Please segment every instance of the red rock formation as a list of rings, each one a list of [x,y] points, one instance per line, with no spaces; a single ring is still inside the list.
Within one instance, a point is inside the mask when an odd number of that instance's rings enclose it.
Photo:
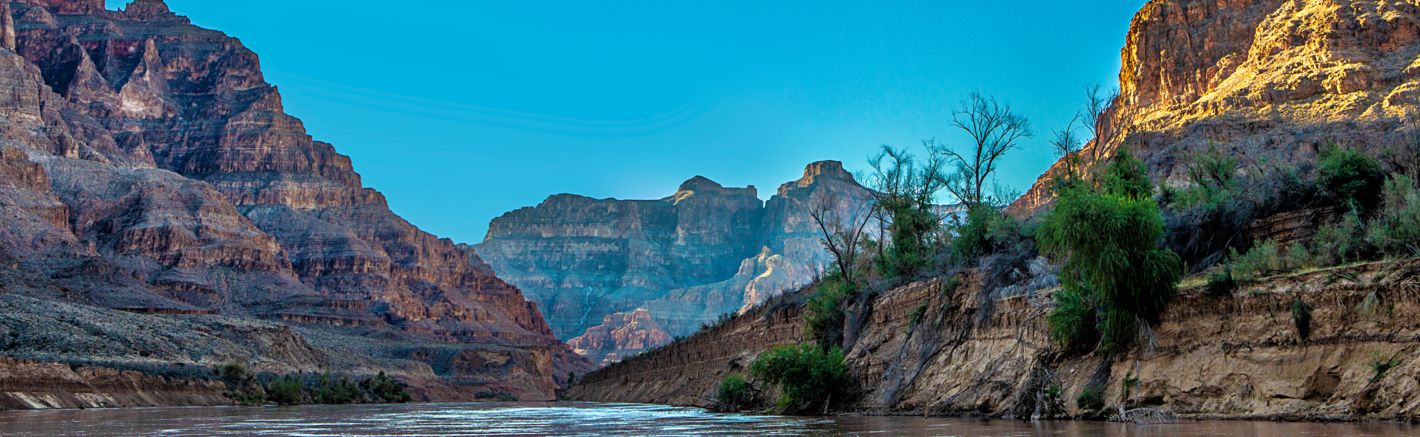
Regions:
[[[1413,1],[1267,0],[1154,0],[1145,5],[1134,18],[1122,55],[1120,94],[1100,120],[1099,137],[1087,147],[1100,149],[1105,157],[1120,147],[1128,147],[1148,163],[1154,176],[1182,184],[1184,158],[1191,153],[1216,145],[1225,152],[1249,161],[1305,163],[1313,160],[1319,148],[1330,142],[1377,152],[1416,143],[1420,101],[1420,66],[1413,62],[1420,47],[1420,6]],[[1017,213],[1032,210],[1050,202],[1046,183],[1038,183],[1015,206]],[[1420,153],[1411,148],[1401,153]]]
[[[28,2],[44,6],[59,14],[87,14],[103,12],[105,9],[103,0],[28,0]]]
[[[568,345],[577,353],[588,358],[593,362],[603,366],[616,362],[622,359],[671,342],[673,338],[652,320],[651,313],[643,308],[627,313],[616,313],[605,316],[602,324],[588,329],[584,334],[568,341]]]
[[[349,159],[306,133],[300,121],[284,112],[277,88],[265,82],[256,55],[222,33],[192,26],[160,0],[136,0],[121,11],[105,11],[100,0],[7,1],[2,38],[7,50],[0,50],[0,87],[11,91],[0,96],[0,137],[0,211],[14,218],[0,229],[0,260],[15,260],[18,273],[47,275],[63,285],[26,288],[46,297],[136,311],[200,313],[209,312],[369,330],[411,343],[463,348],[466,353],[503,355],[511,365],[499,367],[455,366],[444,376],[474,385],[505,388],[523,399],[551,399],[555,373],[586,366],[552,336],[537,307],[500,279],[469,249],[421,231],[391,212],[381,194],[363,186]],[[379,353],[407,359],[408,348],[390,348]]]

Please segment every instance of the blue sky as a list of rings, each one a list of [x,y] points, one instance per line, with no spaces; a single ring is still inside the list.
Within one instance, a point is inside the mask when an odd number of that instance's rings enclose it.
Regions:
[[[827,0],[579,1],[360,0],[328,1],[256,0],[168,0],[169,7],[200,25],[233,34],[260,55],[268,80],[281,88],[288,112],[304,120],[311,134],[350,156],[366,184],[385,192],[394,210],[425,230],[466,243],[481,242],[490,219],[508,210],[537,204],[548,195],[567,192],[597,197],[658,198],[671,194],[681,181],[700,174],[727,185],[755,185],[766,200],[782,182],[797,178],[808,162],[834,158],[859,171],[879,145],[916,146],[925,138],[960,145],[962,137],[947,124],[959,99],[976,90],[1010,103],[1031,120],[1037,135],[1005,161],[1000,180],[1023,191],[1054,159],[1044,141],[1075,113],[1088,83],[1115,86],[1128,21],[1144,0],[1030,1],[839,1]],[[127,1],[108,1],[115,10]]]

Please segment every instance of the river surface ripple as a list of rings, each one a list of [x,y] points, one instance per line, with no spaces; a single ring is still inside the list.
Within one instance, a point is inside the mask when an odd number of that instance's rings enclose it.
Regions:
[[[26,436],[99,435],[231,436],[241,435],[354,436],[436,435],[443,436],[601,436],[606,435],[653,436],[742,435],[746,436],[847,435],[920,436],[1251,436],[1282,437],[1336,436],[1420,436],[1420,426],[1386,423],[1288,423],[1253,421],[1192,421],[1163,425],[1146,425],[1068,421],[1035,422],[946,418],[855,416],[824,418],[803,418],[710,413],[700,409],[630,404],[571,403],[532,404],[506,403],[462,403],[450,404],[357,405],[243,408],[239,407],[210,407],[0,412],[0,434]]]

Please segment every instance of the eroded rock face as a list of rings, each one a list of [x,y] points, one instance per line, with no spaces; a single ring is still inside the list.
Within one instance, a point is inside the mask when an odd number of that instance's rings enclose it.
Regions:
[[[568,345],[576,352],[603,366],[619,361],[625,357],[641,353],[651,348],[671,342],[672,338],[667,332],[660,328],[652,318],[650,312],[644,309],[639,309],[628,313],[616,313],[605,316],[601,325],[590,328],[584,334],[568,341]]]
[[[891,414],[984,415],[994,417],[1063,417],[1082,413],[1072,400],[1100,377],[1103,397],[1112,405],[1159,408],[1187,417],[1383,420],[1412,420],[1420,416],[1420,408],[1406,397],[1415,393],[1420,354],[1413,345],[1420,328],[1412,314],[1420,287],[1420,262],[1378,263],[1269,279],[1249,286],[1246,292],[1227,298],[1210,297],[1199,287],[1183,290],[1156,329],[1153,349],[1136,348],[1115,357],[1062,355],[1049,334],[1046,317],[1052,306],[1050,291],[987,301],[977,274],[964,275],[960,288],[944,289],[944,279],[921,281],[881,293],[871,301],[872,310],[856,340],[847,350],[847,363],[858,386],[851,389],[854,401],[843,410]],[[759,308],[731,322],[655,351],[588,374],[567,393],[572,400],[709,406],[721,377],[745,373],[755,356],[771,347],[804,341],[801,303]],[[1310,306],[1310,338],[1300,338],[1290,312],[1296,298]],[[1390,361],[1394,367],[1378,374],[1371,365]],[[1053,400],[1043,395],[1054,385],[1062,394]],[[1131,378],[1139,381],[1138,387],[1126,387]],[[922,307],[919,318],[910,315]]]
[[[220,32],[195,27],[160,0],[136,0],[121,11],[107,11],[100,0],[1,1],[0,43],[0,139],[0,212],[8,218],[0,230],[0,261],[6,262],[5,289],[51,299],[133,311],[168,314],[219,314],[284,321],[295,325],[349,329],[402,339],[409,344],[382,346],[373,352],[395,359],[419,359],[418,345],[461,351],[456,354],[507,357],[496,367],[465,360],[454,366],[436,366],[444,377],[530,399],[551,399],[555,373],[587,366],[552,336],[537,307],[500,279],[467,247],[422,232],[390,211],[381,193],[362,186],[349,158],[309,136],[299,120],[284,113],[279,92],[264,80],[256,55]]]
[[[1187,156],[1216,145],[1221,151],[1244,159],[1306,166],[1328,142],[1375,152],[1414,154],[1420,113],[1420,7],[1415,1],[1269,0],[1152,0],[1135,16],[1123,51],[1120,94],[1100,120],[1099,137],[1087,147],[1108,156],[1120,147],[1127,147],[1147,163],[1155,177],[1181,184]],[[1046,175],[1015,206],[1017,213],[1032,210],[1049,203]]]
[[[604,331],[616,329],[605,318],[612,314],[618,320],[643,310],[671,336],[686,335],[728,313],[741,312],[782,293],[806,285],[832,261],[821,245],[819,231],[808,215],[808,204],[824,197],[833,200],[843,216],[864,215],[871,196],[838,162],[826,161],[809,165],[801,179],[785,183],[768,202],[761,202],[754,187],[726,188],[700,176],[687,181],[671,196],[657,200],[592,199],[568,194],[552,196],[537,206],[508,213],[492,221],[487,239],[476,248],[500,276],[521,288],[545,310],[558,338],[571,338],[590,334],[601,343]],[[600,344],[585,349],[624,358],[645,348],[625,344],[608,348]],[[649,346],[657,346],[669,336],[651,336]]]

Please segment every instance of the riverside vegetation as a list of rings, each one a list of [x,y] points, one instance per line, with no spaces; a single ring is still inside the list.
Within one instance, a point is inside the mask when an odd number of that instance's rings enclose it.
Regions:
[[[238,363],[229,363],[213,368],[213,374],[227,385],[229,397],[243,405],[277,404],[281,405],[324,404],[402,403],[411,401],[411,396],[406,390],[406,385],[386,376],[382,371],[374,376],[355,381],[346,376],[334,375],[327,373],[316,375],[285,375],[281,376],[259,375],[248,370],[246,366]]]
[[[1048,316],[1049,331],[1064,358],[1098,352],[1113,357],[1152,340],[1153,331],[1182,283],[1204,282],[1209,295],[1225,300],[1246,285],[1273,276],[1358,262],[1420,256],[1420,188],[1416,184],[1420,148],[1400,147],[1384,159],[1333,143],[1321,151],[1314,166],[1289,166],[1258,162],[1244,163],[1213,149],[1187,157],[1187,180],[1157,187],[1141,161],[1122,148],[1107,155],[1083,148],[1071,125],[1055,133],[1051,142],[1063,157],[1050,185],[1056,200],[1050,209],[1024,220],[1002,213],[1006,192],[991,183],[998,159],[1030,135],[1029,125],[1006,105],[975,94],[958,109],[953,123],[974,140],[962,154],[928,141],[929,156],[921,160],[902,150],[886,147],[870,161],[876,201],[865,214],[845,218],[824,207],[812,215],[823,231],[823,243],[837,260],[805,302],[804,328],[814,343],[772,348],[756,357],[747,375],[731,374],[720,383],[716,405],[722,410],[766,410],[780,413],[817,414],[831,411],[833,403],[849,396],[843,354],[845,335],[874,294],[928,276],[956,278],[956,272],[979,268],[989,291],[1022,279],[1018,274],[1042,256],[1055,268],[1036,288],[1057,287]],[[1248,229],[1263,218],[1295,210],[1319,210],[1321,227],[1314,235],[1286,240],[1252,240]],[[1299,341],[1306,341],[1313,330],[1310,304],[1300,295],[1290,302],[1290,322]],[[1104,381],[1094,380],[1072,400],[1082,412],[1103,412],[1108,402],[1103,396]],[[1370,367],[1379,379],[1396,363],[1376,357]],[[945,192],[957,205],[945,213],[932,202]],[[907,335],[921,322],[923,306],[911,314]],[[1086,112],[1099,109],[1098,89],[1091,90]],[[1372,307],[1385,300],[1379,289],[1366,299]],[[1060,397],[1058,385],[1041,394],[1047,400]],[[879,233],[865,232],[873,222]]]

